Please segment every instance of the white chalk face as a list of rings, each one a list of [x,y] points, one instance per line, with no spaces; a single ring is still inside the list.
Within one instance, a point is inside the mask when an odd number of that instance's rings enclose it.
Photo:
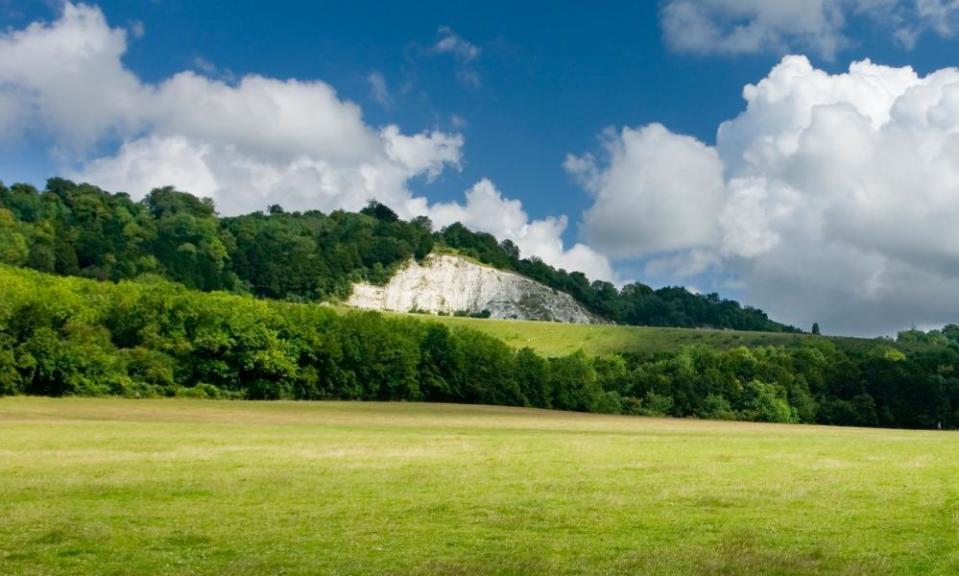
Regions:
[[[445,255],[431,255],[422,265],[412,260],[403,267],[383,286],[361,283],[354,286],[347,304],[356,308],[405,312],[418,311],[451,315],[462,313],[478,314],[488,310],[491,318],[549,321],[583,324],[607,323],[602,319],[592,314],[568,294],[554,290],[517,274],[479,265],[457,256]]]

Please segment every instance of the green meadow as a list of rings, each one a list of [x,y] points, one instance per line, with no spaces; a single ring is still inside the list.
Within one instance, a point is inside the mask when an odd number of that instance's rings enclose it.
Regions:
[[[0,399],[0,574],[372,574],[609,574],[959,574],[959,433],[841,428],[620,417],[511,408],[414,403],[252,402],[14,397]]]
[[[589,355],[607,355],[619,353],[652,354],[674,352],[682,346],[701,345],[720,350],[739,347],[776,346],[791,346],[818,340],[828,340],[844,351],[866,351],[878,346],[908,348],[885,340],[786,333],[614,325],[588,325],[535,321],[488,319],[420,314],[385,313],[389,315],[414,317],[439,322],[448,326],[473,329],[495,337],[515,348],[529,347],[546,356],[561,356],[580,350]],[[344,312],[350,308],[340,307]]]

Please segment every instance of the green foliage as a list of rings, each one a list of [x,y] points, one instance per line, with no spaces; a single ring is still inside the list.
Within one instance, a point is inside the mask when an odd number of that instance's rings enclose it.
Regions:
[[[952,344],[931,345],[906,352],[885,342],[866,350],[844,349],[822,338],[798,339],[792,345],[726,348],[698,345],[655,354],[589,356],[583,352],[545,359],[529,348],[517,350],[486,333],[415,317],[339,311],[324,305],[264,300],[221,292],[205,293],[154,277],[116,283],[61,277],[0,265],[0,394],[160,396],[189,396],[202,398],[417,400],[527,406],[579,411],[663,416],[917,428],[959,425],[959,347]]]
[[[328,215],[315,211],[289,213],[274,204],[266,212],[219,219],[212,202],[169,187],[155,189],[138,203],[125,194],[111,194],[89,185],[51,177],[43,193],[28,185],[0,186],[0,263],[24,265],[43,272],[113,280],[132,279],[152,273],[203,291],[223,290],[275,299],[306,301],[346,298],[356,280],[384,284],[405,261],[424,258],[438,245],[499,268],[512,270],[573,296],[596,314],[621,324],[659,326],[708,327],[775,332],[795,332],[799,330],[773,322],[762,312],[712,295],[700,296],[674,286],[655,290],[641,284],[631,284],[620,290],[608,282],[591,282],[581,273],[555,269],[535,258],[523,259],[517,246],[509,240],[499,242],[489,234],[475,233],[457,223],[435,233],[429,219],[421,216],[407,223],[387,206],[374,201],[358,213],[337,211]],[[488,317],[486,310],[476,316]]]
[[[29,246],[23,232],[26,227],[16,221],[12,212],[7,209],[0,208],[0,263],[16,265],[22,265],[26,260],[29,254]]]
[[[603,392],[598,383],[596,371],[588,357],[580,351],[570,356],[550,359],[549,381],[548,385],[552,392],[551,406],[563,410],[592,411],[595,405],[599,402]]]
[[[740,418],[744,420],[785,423],[794,422],[795,418],[792,407],[788,403],[785,391],[782,387],[772,383],[767,383],[756,380],[752,380],[744,385],[740,401],[742,407],[739,413]]]
[[[661,353],[672,353],[685,346],[704,346],[717,350],[726,350],[743,346],[753,348],[766,346],[800,348],[812,352],[833,347],[852,353],[873,353],[877,350],[896,350],[906,353],[920,352],[929,348],[927,344],[902,344],[883,339],[872,339],[830,336],[815,337],[808,334],[765,332],[746,332],[698,328],[694,329],[663,327],[613,325],[593,325],[491,318],[482,320],[439,314],[431,318],[450,327],[463,327],[483,332],[504,341],[515,348],[529,347],[541,354],[552,356],[566,355],[580,349],[590,355],[609,356],[618,354],[646,356]],[[402,313],[383,312],[388,315],[406,316]]]
[[[428,254],[437,242],[496,266],[512,269],[571,294],[605,316],[630,323],[720,326],[778,331],[789,329],[771,322],[761,313],[712,296],[699,297],[677,288],[654,290],[636,283],[621,290],[520,257],[515,245],[454,225],[436,234],[427,218],[404,222],[384,205],[372,204],[361,213],[287,213],[280,208],[236,218],[218,218],[211,203],[169,188],[156,189],[142,201],[53,178],[42,193],[28,185],[0,186],[0,262],[62,275],[79,275],[118,283],[56,277],[0,266],[0,394],[175,396],[312,399],[423,400],[533,406],[569,410],[726,419],[913,427],[959,424],[959,327],[900,333],[897,343],[883,341],[858,348],[834,339],[703,331],[685,331],[683,344],[597,357],[582,352],[546,359],[530,349],[514,350],[497,337],[458,326],[453,328],[406,317],[350,313],[296,301],[345,296],[354,280],[387,281],[396,265]],[[562,331],[549,325],[548,332],[559,339]],[[589,332],[613,327],[572,327]],[[466,324],[471,320],[447,318],[442,321]],[[492,320],[477,324],[500,330]],[[260,300],[223,291],[271,298]]]
[[[361,213],[334,212],[328,216],[318,212],[288,213],[274,205],[267,214],[257,213],[235,218],[218,218],[212,202],[169,187],[153,190],[140,202],[133,202],[126,194],[110,194],[93,186],[52,178],[42,193],[28,185],[0,186],[0,263],[23,265],[45,272],[113,280],[130,279],[152,273],[203,291],[224,290],[278,299],[309,300],[345,297],[354,281],[365,280],[381,283],[388,280],[397,266],[412,257],[423,258],[431,251],[434,243],[429,220],[419,219],[411,223],[400,221],[388,207],[373,203]]]
[[[711,393],[705,398],[704,405],[704,410],[703,417],[714,420],[736,420],[738,415],[733,410],[728,399],[721,395]]]
[[[673,405],[673,401],[671,396],[658,394],[650,391],[640,398],[632,397],[627,401],[627,413],[637,415],[659,417],[670,415]]]
[[[897,342],[902,343],[918,343],[936,346],[959,346],[959,326],[950,323],[941,330],[932,330],[925,332],[915,329],[899,332],[897,338]]]
[[[539,356],[531,348],[523,348],[517,352],[514,365],[515,377],[523,397],[527,400],[527,405],[548,408],[552,407],[552,401],[553,395],[550,380],[547,376],[549,368],[546,360]]]

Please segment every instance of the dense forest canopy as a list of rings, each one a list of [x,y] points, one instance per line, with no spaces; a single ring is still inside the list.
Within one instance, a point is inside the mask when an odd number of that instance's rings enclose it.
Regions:
[[[398,266],[411,258],[423,259],[439,244],[496,267],[511,270],[569,294],[597,314],[617,323],[637,325],[720,328],[767,331],[799,331],[770,320],[764,312],[712,294],[699,296],[679,287],[654,289],[636,282],[618,289],[612,283],[588,280],[581,272],[558,270],[535,258],[523,258],[515,244],[454,224],[436,232],[426,217],[403,221],[385,205],[373,203],[359,213],[336,211],[330,214],[313,211],[289,213],[274,205],[265,212],[235,217],[218,217],[212,202],[167,187],[154,190],[139,202],[122,193],[111,194],[94,186],[52,177],[42,192],[27,184],[0,185],[0,262],[29,267],[43,272],[117,281],[154,274],[203,291],[223,290],[275,299],[310,301],[346,298],[356,281],[386,282]]]
[[[387,317],[375,312],[340,313],[328,306],[258,299],[221,292],[203,293],[156,277],[116,283],[61,277],[0,265],[0,394],[186,396],[274,399],[424,400],[523,406],[610,413],[873,426],[927,427],[959,425],[959,344],[954,327],[938,333],[946,338],[904,351],[893,343],[880,341],[865,350],[842,350],[826,338],[796,338],[794,346],[722,349],[687,347],[663,354],[590,357],[580,352],[557,358],[543,358],[530,349],[514,350],[499,340],[469,329],[452,329],[421,317]]]

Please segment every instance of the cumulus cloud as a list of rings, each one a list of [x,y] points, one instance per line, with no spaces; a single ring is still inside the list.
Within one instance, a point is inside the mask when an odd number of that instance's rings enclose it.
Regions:
[[[904,47],[911,48],[919,36],[928,30],[945,37],[953,36],[959,28],[959,3],[955,0],[732,0],[667,0],[661,8],[661,25],[668,44],[675,50],[701,54],[753,54],[763,52],[785,53],[791,51],[808,51],[830,60],[851,43],[845,32],[850,22],[861,21],[871,26],[886,30]]]
[[[411,175],[426,174],[429,180],[433,180],[440,175],[446,166],[460,167],[461,153],[464,141],[460,134],[449,134],[438,131],[426,132],[410,136],[401,134],[396,126],[390,125],[383,129],[380,135],[386,147],[387,156],[397,164],[406,168]]]
[[[150,90],[142,85],[134,75],[122,66],[120,58],[126,49],[126,33],[122,28],[110,29],[100,11],[81,5],[66,3],[60,21],[50,26],[35,22],[25,29],[0,35],[0,93],[6,101],[15,100],[17,104],[0,110],[7,117],[13,108],[21,115],[15,119],[0,116],[0,127],[17,122],[47,131],[63,146],[73,152],[82,150],[111,132],[128,132],[137,129],[141,120],[140,103],[150,97]]]
[[[596,203],[584,218],[587,230],[608,242],[613,253],[648,256],[647,271],[661,275],[694,276],[710,269],[714,275],[730,274],[749,302],[765,307],[776,317],[805,326],[816,320],[833,330],[867,334],[886,333],[911,324],[926,325],[959,320],[959,226],[959,69],[944,69],[922,77],[911,69],[880,66],[867,61],[852,64],[847,73],[830,75],[813,67],[805,57],[785,57],[761,82],[744,88],[745,111],[719,127],[716,147],[709,147],[655,125],[616,134],[606,164],[591,164],[577,157],[566,165],[596,195]],[[698,210],[668,210],[678,195]],[[674,227],[681,230],[660,232],[669,242],[650,240],[649,226],[659,231]],[[692,170],[714,174],[707,181],[689,182]],[[637,222],[630,236],[628,221]]]
[[[625,128],[618,134],[609,131],[603,136],[604,156],[601,164],[591,155],[567,156],[564,166],[595,196],[595,204],[585,213],[583,232],[591,243],[614,257],[634,257],[691,246],[713,244],[718,232],[715,223],[702,215],[717,212],[721,207],[723,186],[722,165],[715,151],[692,138],[671,133],[662,125],[654,124],[638,129]]]
[[[282,80],[249,74],[236,81],[200,57],[195,63],[200,73],[185,70],[155,84],[146,83],[122,64],[127,45],[127,33],[121,28],[111,28],[99,8],[67,2],[58,20],[0,34],[0,139],[19,138],[31,129],[56,143],[55,157],[63,162],[67,176],[140,197],[153,188],[168,184],[214,200],[221,213],[234,214],[260,210],[274,203],[295,210],[357,210],[372,198],[389,205],[403,217],[426,215],[448,225],[453,215],[473,227],[517,240],[525,256],[537,256],[554,265],[595,271],[595,277],[612,278],[607,262],[584,246],[563,249],[566,219],[530,220],[519,202],[477,190],[494,190],[492,183],[483,180],[467,194],[465,204],[430,205],[427,198],[411,193],[409,181],[418,177],[428,183],[462,164],[463,136],[435,130],[404,135],[395,124],[376,129],[364,122],[361,107],[340,97],[333,87],[321,81]],[[448,30],[443,30],[435,50],[452,53],[465,64],[476,58],[480,50]],[[510,211],[509,228],[504,228],[500,220],[504,207]]]

